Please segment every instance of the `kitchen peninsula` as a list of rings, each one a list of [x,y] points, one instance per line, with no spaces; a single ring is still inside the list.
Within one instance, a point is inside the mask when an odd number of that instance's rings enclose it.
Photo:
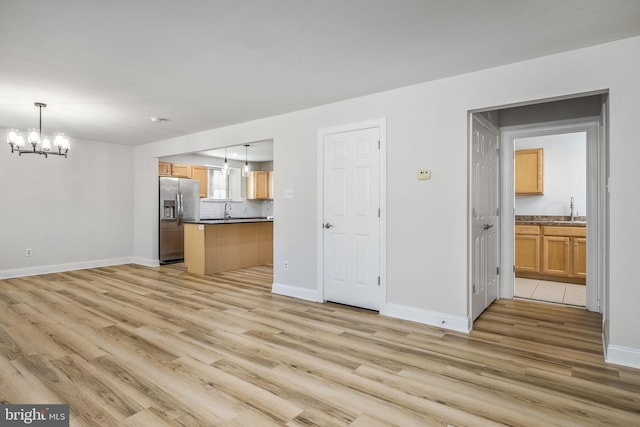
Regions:
[[[236,218],[235,219],[203,220],[185,223],[184,252],[184,261],[188,272],[198,274],[210,274],[273,263],[273,218]]]

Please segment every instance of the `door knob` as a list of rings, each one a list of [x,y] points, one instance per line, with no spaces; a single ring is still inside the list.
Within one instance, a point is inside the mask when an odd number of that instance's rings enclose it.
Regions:
[[[326,229],[330,229],[329,228],[333,227],[333,225],[327,222],[328,223],[326,223],[322,226]]]

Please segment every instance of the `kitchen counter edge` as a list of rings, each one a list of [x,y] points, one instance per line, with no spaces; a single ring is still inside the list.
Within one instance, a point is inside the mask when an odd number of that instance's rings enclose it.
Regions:
[[[227,224],[257,223],[266,222],[271,222],[275,221],[271,218],[233,218],[228,220],[220,219],[207,219],[195,221],[184,221],[185,224],[224,225]]]

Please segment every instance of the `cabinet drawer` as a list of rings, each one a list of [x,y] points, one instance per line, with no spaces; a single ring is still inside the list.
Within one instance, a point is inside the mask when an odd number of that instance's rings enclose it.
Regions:
[[[515,234],[540,235],[540,226],[536,225],[516,225],[515,228]]]
[[[560,226],[544,226],[543,234],[546,236],[556,236],[579,237],[586,237],[586,227],[570,227]]]

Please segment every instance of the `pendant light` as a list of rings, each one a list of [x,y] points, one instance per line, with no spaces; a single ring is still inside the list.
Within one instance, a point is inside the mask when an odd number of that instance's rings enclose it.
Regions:
[[[249,169],[248,160],[248,147],[251,145],[249,144],[244,144],[245,150],[245,163],[243,172],[244,172],[243,174],[245,177],[248,176]]]
[[[224,170],[227,175],[228,175],[230,171],[229,172],[229,167],[227,157],[227,149],[225,146],[224,152],[225,150],[224,165]]]

